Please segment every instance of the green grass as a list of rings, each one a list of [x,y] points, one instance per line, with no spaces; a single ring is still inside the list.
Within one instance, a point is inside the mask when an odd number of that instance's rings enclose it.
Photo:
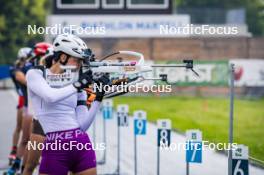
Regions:
[[[131,112],[140,109],[147,111],[147,116],[149,121],[156,122],[157,119],[162,118],[168,118],[172,120],[172,127],[180,132],[184,132],[188,129],[200,129],[203,133],[203,140],[209,140],[210,142],[219,143],[219,142],[228,143],[229,110],[229,100],[222,98],[213,98],[191,97],[152,97],[119,97],[114,100],[115,104],[120,104],[122,103],[129,104]],[[234,142],[247,145],[249,148],[250,156],[263,160],[264,158],[264,99],[258,100],[250,100],[236,99],[234,106]]]

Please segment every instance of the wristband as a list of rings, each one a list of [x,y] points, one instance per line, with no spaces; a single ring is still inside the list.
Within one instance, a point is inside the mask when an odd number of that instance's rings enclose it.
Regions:
[[[85,100],[78,100],[77,102],[77,106],[83,105],[87,106],[87,104]]]

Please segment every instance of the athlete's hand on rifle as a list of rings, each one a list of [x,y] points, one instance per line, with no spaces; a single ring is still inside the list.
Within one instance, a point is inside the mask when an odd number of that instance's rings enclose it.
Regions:
[[[95,99],[96,95],[93,91],[92,88],[85,88],[84,90],[86,91],[87,95],[86,103],[88,106],[88,108]]]
[[[78,91],[79,93],[82,89],[86,88],[93,83],[93,79],[92,70],[91,72],[90,70],[86,72],[81,75],[80,76],[78,81],[73,84],[73,85]]]
[[[103,98],[105,93],[104,89],[105,85],[109,85],[110,83],[110,81],[109,74],[105,74],[103,75],[99,78],[98,79],[96,82],[98,86],[98,87],[102,87],[103,88],[96,89],[96,96],[95,100],[101,102]]]

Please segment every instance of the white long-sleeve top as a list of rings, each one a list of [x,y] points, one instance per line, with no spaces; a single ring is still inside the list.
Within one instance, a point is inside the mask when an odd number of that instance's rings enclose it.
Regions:
[[[28,95],[32,103],[33,110],[36,117],[39,121],[45,133],[74,129],[75,128],[80,128],[85,132],[89,127],[93,121],[100,106],[100,102],[96,101],[93,102],[89,111],[87,107],[82,105],[77,106],[77,100],[86,100],[86,92],[78,93],[76,89],[72,84],[61,88],[54,88],[50,87],[44,78],[41,70],[36,69],[32,69],[27,72],[26,77],[27,85],[29,94]]]

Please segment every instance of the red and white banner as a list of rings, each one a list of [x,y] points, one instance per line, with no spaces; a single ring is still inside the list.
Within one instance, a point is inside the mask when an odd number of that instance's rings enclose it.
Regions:
[[[232,64],[231,63],[235,64],[235,86],[241,87],[242,86],[253,87],[257,87],[264,86],[264,58],[263,60],[259,59],[233,59],[228,63]]]

